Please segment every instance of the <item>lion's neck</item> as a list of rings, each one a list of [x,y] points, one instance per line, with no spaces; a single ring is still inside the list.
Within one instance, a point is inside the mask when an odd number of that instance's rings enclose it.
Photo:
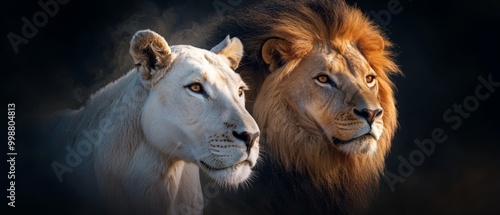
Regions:
[[[202,193],[199,178],[197,166],[169,156],[161,153],[146,143],[141,143],[133,155],[130,165],[125,174],[124,179],[124,184],[128,189],[124,190],[131,199],[133,204],[132,208],[141,213],[149,212],[145,214],[186,214],[184,213],[196,214],[200,213],[203,206],[201,194]]]

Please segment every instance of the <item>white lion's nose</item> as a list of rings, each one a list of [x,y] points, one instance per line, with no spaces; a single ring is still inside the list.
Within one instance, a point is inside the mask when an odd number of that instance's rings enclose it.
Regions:
[[[259,135],[259,132],[251,133],[244,131],[240,133],[233,131],[232,133],[234,137],[238,139],[243,141],[247,147],[247,151],[251,151],[250,150],[253,146],[255,141]]]

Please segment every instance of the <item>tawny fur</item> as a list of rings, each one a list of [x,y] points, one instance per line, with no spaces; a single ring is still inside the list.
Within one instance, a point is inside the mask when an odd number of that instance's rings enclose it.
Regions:
[[[341,0],[304,0],[300,1],[269,1],[234,13],[217,24],[213,31],[238,36],[246,47],[246,54],[242,61],[242,66],[237,70],[249,85],[251,90],[247,106],[252,112],[263,132],[261,145],[267,156],[257,180],[252,191],[236,194],[244,202],[237,202],[240,206],[253,208],[262,213],[337,213],[354,213],[366,211],[376,189],[384,167],[384,162],[397,126],[397,114],[393,90],[394,86],[389,76],[400,72],[392,58],[393,54],[390,50],[392,44],[378,27],[358,9],[348,5]],[[298,100],[302,98],[290,98],[293,90],[307,90],[290,78],[296,73],[306,72],[308,67],[297,69],[306,57],[321,47],[330,49],[346,57],[350,45],[354,46],[377,75],[378,86],[377,99],[383,110],[383,132],[377,143],[377,151],[372,155],[343,153],[328,140],[312,121],[304,120],[307,116],[291,100]],[[271,39],[277,39],[283,41],[275,45],[273,50],[266,50],[265,43]],[[219,207],[232,208],[228,204],[220,203]],[[211,39],[207,39],[206,44],[211,45]],[[220,35],[214,33],[215,38]]]

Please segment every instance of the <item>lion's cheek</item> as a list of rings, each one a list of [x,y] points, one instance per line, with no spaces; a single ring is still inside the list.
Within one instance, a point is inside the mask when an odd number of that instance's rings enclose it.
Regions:
[[[141,126],[147,142],[159,150],[167,153],[169,149],[178,148],[179,143],[187,143],[192,141],[190,135],[192,126],[181,126],[185,123],[181,113],[177,111],[166,111],[168,107],[163,106],[159,104],[159,100],[155,98],[153,93],[146,101],[141,114]]]

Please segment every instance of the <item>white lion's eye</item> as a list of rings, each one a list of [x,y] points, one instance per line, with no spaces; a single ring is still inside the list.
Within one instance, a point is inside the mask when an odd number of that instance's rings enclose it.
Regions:
[[[188,86],[188,88],[193,92],[197,93],[201,93],[203,90],[202,86],[200,86],[202,85],[198,83],[194,83]]]
[[[376,76],[374,75],[367,75],[365,78],[367,84],[370,88],[374,86],[376,82]]]

